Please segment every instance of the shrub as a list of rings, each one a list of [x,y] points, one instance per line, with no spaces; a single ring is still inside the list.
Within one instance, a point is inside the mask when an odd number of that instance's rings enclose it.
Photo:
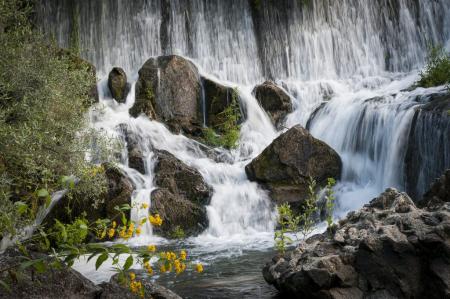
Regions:
[[[423,71],[421,71],[419,80],[416,84],[417,86],[427,88],[436,86],[445,85],[450,83],[450,53],[446,52],[444,48],[440,46],[436,47],[431,47],[427,59],[427,63]]]
[[[238,142],[240,134],[240,127],[238,123],[240,116],[240,111],[238,101],[238,94],[237,90],[233,90],[232,95],[231,103],[221,112],[217,115],[221,118],[222,122],[214,128],[205,128],[203,133],[204,135],[203,139],[205,143],[214,146],[219,146],[224,147],[228,149],[232,149],[237,147]]]

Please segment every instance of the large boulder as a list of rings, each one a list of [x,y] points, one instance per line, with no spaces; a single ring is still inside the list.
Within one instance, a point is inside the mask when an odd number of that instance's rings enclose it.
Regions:
[[[328,178],[340,179],[342,164],[340,157],[332,148],[322,141],[315,138],[305,129],[298,124],[277,138],[257,157],[252,162],[246,166],[245,170],[249,179],[260,183],[270,191],[270,195],[277,203],[290,202],[294,207],[300,206],[308,196],[308,188],[311,176],[316,181],[318,186],[325,186]]]
[[[116,101],[120,103],[124,103],[129,90],[129,85],[127,82],[127,76],[125,72],[122,68],[118,67],[114,67],[110,72],[108,78],[108,86],[112,96]]]
[[[389,189],[358,211],[352,212],[340,222],[335,230],[311,237],[300,245],[295,251],[284,256],[277,256],[263,268],[263,275],[266,281],[281,291],[299,298],[450,298],[450,205],[448,201],[435,211],[418,209],[407,195],[393,189]]]
[[[293,110],[292,102],[290,96],[281,88],[271,81],[267,81],[259,85],[254,88],[253,93],[258,101],[259,103],[269,116],[273,123],[277,128],[281,128],[284,120],[287,114],[291,113]]]
[[[130,114],[135,117],[143,113],[152,119],[160,121],[166,124],[172,132],[177,133],[183,132],[195,136],[201,135],[202,131],[202,115],[201,90],[200,77],[197,69],[193,63],[179,56],[173,55],[168,56],[162,56],[148,59],[139,71],[139,78],[136,84],[136,100],[134,105],[130,110]]]
[[[159,213],[163,221],[163,226],[153,228],[162,235],[170,237],[176,228],[179,227],[188,235],[199,233],[207,227],[208,223],[206,208],[211,196],[211,190],[197,170],[185,164],[167,151],[156,151],[156,161],[154,166],[155,178],[155,183],[158,188],[152,192],[151,196],[152,200],[151,209],[151,213]]]
[[[54,225],[54,218],[63,223],[70,223],[85,212],[87,221],[92,222],[100,218],[116,219],[117,211],[113,208],[125,204],[130,204],[131,197],[134,187],[132,182],[121,169],[109,163],[105,163],[103,166],[108,185],[105,193],[101,197],[96,204],[93,199],[80,195],[77,193],[64,195],[53,205],[51,209],[45,217],[43,221],[44,225],[49,226]],[[70,209],[70,215],[68,212]]]

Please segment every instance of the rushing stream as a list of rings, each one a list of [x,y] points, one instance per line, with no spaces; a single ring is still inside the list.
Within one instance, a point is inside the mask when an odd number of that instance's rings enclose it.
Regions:
[[[98,75],[104,78],[113,65],[123,67],[131,77],[132,87],[125,104],[119,104],[108,96],[106,78],[99,82],[100,104],[91,114],[92,126],[120,140],[125,141],[123,125],[138,138],[139,147],[145,157],[145,175],[129,167],[126,146],[124,141],[120,165],[137,187],[131,199],[133,204],[150,203],[150,193],[155,187],[153,180],[154,149],[167,150],[188,165],[197,169],[214,192],[208,210],[209,227],[201,235],[176,243],[154,235],[148,222],[141,235],[128,241],[137,247],[152,243],[162,247],[189,248],[191,257],[206,264],[205,274],[199,277],[187,272],[186,277],[176,278],[172,276],[156,278],[162,283],[189,298],[275,298],[276,292],[263,282],[261,268],[272,256],[275,211],[266,192],[246,178],[244,167],[279,135],[251,92],[255,85],[267,79],[274,80],[292,95],[294,110],[287,118],[286,127],[302,124],[316,137],[326,142],[339,153],[343,161],[342,178],[335,189],[338,200],[337,218],[360,207],[388,187],[409,190],[405,169],[405,161],[411,136],[428,144],[433,160],[417,161],[420,175],[411,191],[416,195],[421,195],[433,179],[450,166],[449,124],[424,119],[415,136],[410,134],[416,110],[429,100],[430,95],[443,91],[443,87],[410,90],[423,66],[428,44],[442,44],[450,49],[450,0],[345,0],[339,1],[315,0],[303,5],[301,1],[189,0],[147,0],[125,1],[118,0],[56,1],[42,1],[37,13],[37,23],[48,35],[53,35],[62,46],[69,46],[71,32],[78,32],[82,55],[97,66]],[[181,135],[174,135],[162,124],[142,116],[133,119],[128,112],[134,102],[137,71],[150,56],[178,54],[193,60],[205,77],[213,77],[225,85],[237,88],[246,119],[242,125],[238,149],[222,153],[227,156],[227,162],[217,162],[207,157],[199,143]],[[95,272],[92,265],[81,261],[74,267],[96,282],[109,279],[111,271]],[[140,219],[148,211],[132,210],[132,219]]]

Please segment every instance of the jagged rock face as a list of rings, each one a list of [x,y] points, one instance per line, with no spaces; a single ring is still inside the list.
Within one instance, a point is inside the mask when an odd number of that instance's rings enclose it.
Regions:
[[[308,194],[309,176],[316,180],[318,186],[324,186],[328,178],[332,177],[338,179],[340,178],[342,163],[338,154],[330,147],[325,143],[315,138],[305,129],[301,126],[297,125],[278,137],[257,157],[249,164],[245,168],[248,178],[253,181],[259,182],[269,190],[271,196],[277,203],[286,202],[290,202],[294,207],[302,204]]]
[[[424,208],[422,207],[426,207],[429,209],[435,209],[440,207],[446,202],[450,202],[450,169],[448,169],[443,175],[434,182],[428,192],[426,192],[422,200],[418,202],[418,206]]]
[[[107,191],[104,195],[103,201],[99,203],[97,207],[94,207],[91,199],[77,196],[75,199],[68,196],[63,196],[52,208],[45,218],[43,223],[50,226],[54,224],[54,219],[58,219],[61,223],[70,223],[78,217],[81,217],[82,213],[86,212],[86,217],[88,221],[93,222],[100,218],[114,219],[119,220],[117,216],[117,211],[113,208],[125,204],[130,204],[131,196],[134,189],[134,186],[131,180],[127,177],[123,171],[111,164],[105,163],[103,165],[108,183]],[[69,216],[67,212],[67,207],[69,207],[71,211]]]
[[[114,67],[109,74],[108,79],[108,86],[112,96],[116,101],[120,103],[124,103],[126,99],[127,94],[129,90],[129,87],[127,83],[127,76],[125,72],[122,68],[118,67]]]
[[[285,257],[276,257],[264,267],[263,274],[266,281],[285,293],[305,298],[449,298],[450,291],[450,203],[445,203],[434,211],[418,209],[407,195],[394,189],[388,189],[360,210],[349,214],[345,219],[340,222],[334,233],[327,232],[310,238],[293,252]]]
[[[166,151],[156,151],[156,161],[154,169],[155,175],[155,185],[159,187],[151,194],[152,201],[151,208],[151,213],[159,213],[163,221],[163,225],[159,228],[154,227],[154,230],[169,238],[174,229],[178,226],[188,235],[199,233],[207,227],[208,223],[205,205],[208,204],[211,194],[211,190],[204,181],[200,173],[195,169],[187,165]]]
[[[166,124],[172,132],[177,133],[183,132],[192,135],[197,136],[202,133],[201,93],[200,78],[197,68],[189,61],[179,56],[173,55],[168,56],[162,56],[147,60],[139,71],[139,78],[136,84],[136,100],[134,105],[130,110],[130,114],[135,117],[143,113],[152,119],[160,121]]]
[[[433,179],[437,177],[450,166],[450,93],[432,94],[428,103],[416,110],[415,114],[413,118],[409,138],[408,147],[405,159],[406,192],[415,200],[419,200],[428,189]]]
[[[290,96],[281,88],[271,81],[267,81],[262,84],[255,87],[253,93],[260,104],[267,113],[272,121],[272,123],[278,128],[280,129],[287,114],[291,113],[293,110],[292,102]]]

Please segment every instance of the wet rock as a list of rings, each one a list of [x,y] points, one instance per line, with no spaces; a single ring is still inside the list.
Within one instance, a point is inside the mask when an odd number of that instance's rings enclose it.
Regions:
[[[421,106],[415,111],[408,139],[408,146],[405,159],[405,164],[406,192],[416,201],[420,200],[435,178],[440,176],[446,169],[450,168],[450,93],[446,92],[445,93],[433,94],[422,100],[427,101],[425,105]]]
[[[443,269],[450,269],[450,205],[446,202],[434,211],[418,209],[407,195],[394,189],[388,189],[360,210],[351,213],[341,221],[334,232],[328,232],[310,238],[291,253],[275,258],[264,267],[263,274],[266,281],[285,293],[304,298],[448,298],[450,294],[450,271]]]
[[[249,164],[245,168],[248,178],[261,184],[270,191],[271,198],[278,203],[289,202],[295,207],[300,207],[308,194],[309,176],[316,180],[318,186],[322,186],[326,185],[327,179],[332,177],[338,179],[340,178],[342,163],[338,154],[330,147],[325,143],[315,138],[305,129],[301,126],[297,125],[278,137],[257,157]]]
[[[10,285],[11,293],[7,292],[2,286],[0,289],[0,298],[53,298],[57,299],[64,298],[84,298],[95,299],[102,291],[102,289],[74,270],[63,265],[60,269],[49,269],[43,273],[38,273],[30,267],[20,273],[22,275],[16,275],[14,271],[9,272],[5,271],[0,272],[0,279]],[[19,263],[23,262],[23,255],[16,249],[13,248],[0,255],[0,268],[5,269],[13,266]],[[51,258],[43,254],[34,252],[30,252],[32,258],[37,259],[43,259],[52,262]],[[18,281],[13,281],[13,276]]]
[[[220,114],[232,103],[233,99],[237,101],[237,97],[233,88],[225,86],[219,83],[207,78],[202,78],[202,81],[204,90],[206,110],[206,125],[216,129],[220,129],[220,125],[224,122],[223,116]]]
[[[445,173],[432,184],[430,189],[424,195],[422,200],[418,202],[418,206],[423,208],[426,207],[430,209],[434,209],[440,207],[446,202],[450,202],[450,168]]]
[[[108,79],[108,86],[112,96],[116,101],[120,103],[124,103],[126,99],[126,97],[129,91],[129,85],[127,82],[127,76],[125,72],[122,68],[118,67],[114,67],[109,74]]]
[[[113,210],[115,206],[119,206],[123,204],[130,204],[131,196],[134,189],[134,186],[132,182],[121,169],[109,163],[105,163],[103,166],[108,184],[106,192],[97,204],[94,204],[93,199],[83,196],[78,196],[76,193],[71,196],[67,195],[64,196],[57,202],[54,205],[43,221],[44,225],[51,226],[54,224],[54,219],[58,219],[61,223],[70,223],[85,212],[87,221],[92,222],[100,218],[104,218],[115,219],[114,216],[117,216],[117,211]],[[67,211],[68,207],[71,210],[69,215]]]
[[[152,200],[151,209],[151,213],[159,213],[163,220],[163,225],[159,228],[153,228],[164,236],[170,236],[174,229],[178,226],[188,235],[199,233],[207,227],[208,223],[205,205],[209,203],[211,194],[211,190],[204,181],[200,173],[195,169],[187,165],[166,151],[156,151],[156,158],[157,160],[154,167],[155,177],[155,184],[159,188],[151,193]]]
[[[102,299],[118,299],[116,298],[133,299],[138,298],[136,295],[131,293],[129,287],[124,286],[119,283],[118,278],[118,274],[115,274],[108,283],[102,283],[100,286],[103,290],[99,298]],[[146,298],[163,299],[182,299],[178,295],[166,288],[151,282],[148,276],[141,275],[137,272],[137,279],[143,284],[144,291]]]
[[[277,128],[281,128],[284,120],[287,114],[291,113],[293,110],[292,102],[290,97],[281,87],[277,86],[273,81],[267,81],[262,84],[255,87],[253,91],[254,95],[260,104],[267,113],[272,121],[272,122]]]
[[[136,84],[136,100],[134,105],[130,110],[130,114],[135,117],[142,113],[146,114],[149,118],[157,120],[166,124],[172,132],[177,133],[183,132],[189,135],[200,136],[202,132],[202,124],[203,120],[202,111],[200,77],[197,69],[193,63],[179,56],[173,55],[168,56],[163,56],[148,59],[139,71],[139,78]]]

